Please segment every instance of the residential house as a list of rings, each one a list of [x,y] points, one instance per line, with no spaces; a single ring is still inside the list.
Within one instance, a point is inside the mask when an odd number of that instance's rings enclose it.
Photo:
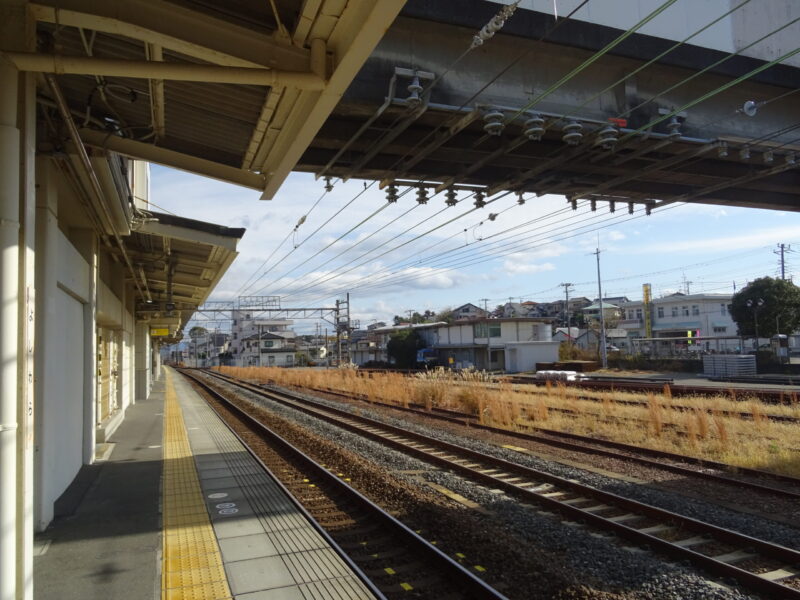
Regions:
[[[484,318],[487,316],[487,312],[474,304],[467,303],[452,310],[452,318],[456,321],[469,320],[477,318]]]

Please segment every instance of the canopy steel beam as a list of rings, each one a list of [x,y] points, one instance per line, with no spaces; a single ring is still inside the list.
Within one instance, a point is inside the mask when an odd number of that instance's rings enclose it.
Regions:
[[[69,74],[110,76],[188,81],[288,87],[314,91],[322,90],[326,84],[321,77],[313,73],[281,71],[264,68],[235,67],[186,63],[106,59],[55,54],[51,55],[35,53],[5,52],[0,56],[10,61],[21,71]]]
[[[176,3],[153,0],[126,0],[122,2],[95,2],[91,0],[43,0],[29,5],[36,20],[64,26],[73,26],[133,38],[215,64],[228,66],[277,68],[292,71],[310,71],[310,54],[308,50],[277,41],[271,37],[208,15],[182,7]]]
[[[336,63],[325,90],[315,97],[298,102],[287,120],[287,125],[281,130],[261,167],[261,171],[269,177],[261,199],[272,199],[285,179],[308,147],[354,78],[405,4],[405,0],[375,0],[371,2],[348,3],[327,41],[327,48],[333,52]]]
[[[261,191],[264,187],[264,179],[261,175],[204,159],[121,137],[115,134],[98,131],[84,128],[80,130],[80,137],[86,144],[115,152],[129,157],[152,162],[223,181]]]

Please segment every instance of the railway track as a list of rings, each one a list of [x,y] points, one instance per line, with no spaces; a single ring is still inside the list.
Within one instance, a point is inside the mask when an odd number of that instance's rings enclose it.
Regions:
[[[480,423],[474,416],[451,410],[434,408],[428,410],[419,405],[403,406],[375,401],[370,401],[334,390],[323,388],[306,388],[312,391],[333,395],[352,401],[361,401],[374,406],[378,406],[440,420],[467,427],[572,451],[625,461],[690,477],[694,477],[800,501],[800,479],[782,474],[732,465],[725,463],[597,438],[534,426],[530,432],[509,430]],[[238,381],[218,373],[212,375],[234,382]],[[782,484],[786,487],[775,487],[774,483]]]
[[[611,532],[640,546],[648,547],[679,560],[685,560],[717,576],[734,579],[741,584],[770,598],[800,599],[800,552],[795,550],[623,497],[541,471],[357,415],[284,392],[279,392],[227,379],[227,383],[255,393],[267,400],[293,408],[448,470],[493,489],[498,489],[573,521]]]
[[[670,394],[676,397],[685,396],[723,396],[734,400],[749,399],[755,396],[764,403],[787,404],[797,404],[800,400],[800,390],[778,390],[770,388],[737,388],[729,386],[693,386],[677,384],[656,380],[649,381],[636,378],[625,379],[615,377],[593,380],[589,379],[576,382],[567,382],[567,386],[598,390],[660,393],[666,386],[670,389]],[[542,386],[545,382],[538,382],[527,377],[504,376],[504,380],[514,384],[523,385]]]
[[[354,489],[334,473],[307,455],[245,411],[223,394],[192,373],[180,370],[211,398],[210,405],[257,460],[275,476],[280,475],[280,482],[304,507],[312,522],[316,522],[339,547],[348,561],[379,598],[427,598],[439,600],[508,600],[502,593],[496,590]],[[269,446],[268,452],[259,447],[259,441]],[[387,557],[391,557],[391,567],[387,566]]]
[[[724,463],[602,439],[538,427],[532,428],[533,432],[515,431],[482,424],[474,417],[460,412],[434,408],[429,411],[420,406],[408,408],[388,403],[370,402],[368,403],[418,415],[423,417],[439,419],[467,427],[569,450],[631,462],[685,476],[701,478],[769,494],[800,500],[800,479],[793,477],[761,470],[735,466]],[[333,391],[324,392],[353,400],[351,395]],[[776,487],[765,482],[783,483],[787,487]],[[741,476],[748,476],[760,481],[745,480]],[[730,476],[734,471],[739,477]]]

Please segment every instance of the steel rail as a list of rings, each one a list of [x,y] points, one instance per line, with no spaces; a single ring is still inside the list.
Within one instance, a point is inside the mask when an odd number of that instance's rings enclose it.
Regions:
[[[356,504],[371,516],[375,517],[413,549],[418,551],[427,559],[449,577],[454,586],[468,594],[467,598],[473,598],[477,600],[508,600],[508,598],[474,575],[444,553],[341,479],[252,416],[194,374],[187,370],[178,371],[197,384],[205,391],[246,423],[256,433],[289,454],[322,481]],[[367,577],[356,568],[356,572],[361,577]],[[371,590],[375,586],[367,579]],[[347,562],[353,564],[348,557]],[[246,443],[239,438],[247,448]]]
[[[781,570],[789,573],[788,579],[800,572],[800,551],[720,527],[538,470],[374,420],[320,404],[320,408],[308,407],[312,402],[304,399],[301,403],[287,394],[255,388],[259,395],[331,423],[467,477],[554,510],[568,517],[614,533],[639,545],[647,546],[678,559],[687,560],[719,576],[733,578],[747,587],[774,598],[800,599],[800,590],[693,550],[690,547],[720,541],[740,549],[759,553],[746,558],[773,558],[785,563]],[[659,521],[658,530],[673,529],[691,533],[687,538],[673,542],[651,535],[656,530],[651,526],[640,529],[625,524],[645,517]],[[607,518],[595,513],[614,508],[621,508],[628,512],[619,516]],[[573,505],[585,501],[601,503],[582,507]],[[577,497],[560,501],[557,497],[575,493]],[[233,385],[245,386],[229,381]]]

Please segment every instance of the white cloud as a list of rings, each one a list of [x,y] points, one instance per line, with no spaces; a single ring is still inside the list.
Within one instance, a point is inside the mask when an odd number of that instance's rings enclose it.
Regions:
[[[627,237],[622,231],[613,230],[608,232],[607,238],[612,241],[619,241],[623,240]]]
[[[737,235],[708,238],[691,239],[657,243],[639,247],[638,252],[658,253],[663,252],[686,252],[743,250],[772,244],[784,239],[793,239],[800,235],[800,226],[789,226],[764,229]]]
[[[528,263],[523,263],[507,260],[503,264],[503,269],[505,273],[511,276],[523,274],[529,274],[555,270],[555,266],[551,263],[536,264]]]

